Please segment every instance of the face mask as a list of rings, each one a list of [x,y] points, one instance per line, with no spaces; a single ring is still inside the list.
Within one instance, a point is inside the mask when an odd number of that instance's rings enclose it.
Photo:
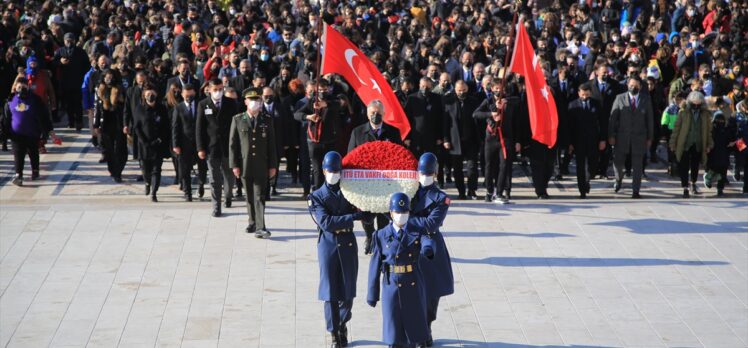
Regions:
[[[689,108],[694,111],[700,110],[701,106],[700,104],[690,104],[689,102]]]
[[[147,101],[150,103],[155,103],[156,99],[156,95],[152,94],[151,93],[148,97],[147,95]]]
[[[629,91],[631,95],[638,95],[639,91],[639,88],[635,87],[629,87],[628,91]]]
[[[425,88],[421,88],[419,91],[423,96],[428,95],[429,91],[430,93],[429,89]]]
[[[404,226],[407,222],[409,217],[409,213],[392,213],[392,219],[394,224],[398,226]]]
[[[252,100],[254,101],[250,101],[249,106],[250,111],[254,112],[258,112],[261,109],[262,105],[259,101]]]
[[[331,185],[335,185],[339,183],[340,177],[340,173],[325,172],[325,180],[327,184]]]
[[[710,75],[709,73],[705,73],[703,76],[704,81],[705,80],[709,80],[710,79]]]
[[[457,98],[461,100],[462,100],[466,99],[467,95],[464,93],[460,94],[457,94]]]
[[[690,9],[686,11],[688,16],[692,17],[693,16],[695,15],[695,10]]]
[[[426,187],[432,185],[434,182],[434,176],[432,175],[424,175],[419,173],[419,184],[420,182],[421,186]]]
[[[220,100],[223,96],[223,91],[213,91],[215,92],[211,92],[211,96],[214,101]]]
[[[260,59],[263,61],[268,61],[269,59],[269,55],[267,54],[261,54]]]
[[[376,113],[374,114],[369,116],[369,119],[372,124],[377,125],[381,124],[382,122],[382,115],[378,113]]]
[[[28,94],[28,88],[26,87],[20,87],[18,91],[19,96],[24,97]]]
[[[190,103],[194,100],[194,96],[192,95],[190,95],[186,97],[186,101]]]
[[[112,79],[110,78],[108,78],[104,80],[105,84],[109,85],[110,84],[112,83]]]

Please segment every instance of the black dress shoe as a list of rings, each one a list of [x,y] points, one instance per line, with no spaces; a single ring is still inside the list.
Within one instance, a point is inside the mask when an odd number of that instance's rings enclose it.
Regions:
[[[458,200],[467,200],[467,196],[463,193],[464,194],[459,194],[458,196]]]
[[[640,199],[642,198],[640,194],[638,192],[634,192],[632,195],[632,199]]]
[[[155,196],[151,196],[151,201],[155,203],[156,202],[158,202],[158,200],[156,196],[154,195]]]
[[[486,194],[485,198],[485,202],[492,202],[493,200],[493,195],[491,194]]]
[[[581,193],[579,197],[579,199],[586,199],[587,197],[586,193]]]
[[[616,181],[614,185],[614,192],[616,193],[620,191],[621,190],[622,182],[620,181]]]
[[[339,332],[339,342],[342,347],[347,347],[348,343],[348,339],[347,334],[348,333],[347,328],[344,324],[340,329]]]
[[[212,216],[215,217],[220,217],[222,214],[220,208],[218,209],[214,209],[212,213]]]
[[[543,193],[538,195],[538,199],[545,200],[546,200],[550,199],[549,195],[547,193]]]
[[[185,196],[185,200],[188,202],[192,202],[193,200],[192,196],[193,195],[189,194]]]
[[[242,189],[237,189],[236,192],[235,196],[238,197],[243,197],[243,194]]]
[[[469,190],[468,193],[469,198],[472,200],[477,200],[478,198],[478,197],[476,193],[474,190]]]
[[[685,198],[690,198],[690,194],[688,189],[686,188],[684,188],[682,197]]]
[[[122,183],[122,178],[119,176],[114,176],[113,179],[116,183]]]
[[[250,224],[252,225],[247,226],[245,230],[247,234],[248,233],[255,233],[256,231],[256,225],[254,224]]]
[[[32,181],[39,180],[40,178],[40,173],[37,171],[32,171],[31,178]]]
[[[199,198],[203,198],[205,193],[204,186],[203,184],[200,184],[198,188],[198,194]]]
[[[230,198],[226,198],[225,202],[224,203],[225,208],[231,208],[232,204],[232,199]]]
[[[151,190],[151,189],[150,185],[145,185],[145,195],[148,196],[150,194]]]
[[[271,232],[265,229],[260,229],[262,230],[258,230],[255,232],[255,236],[256,238],[265,239],[269,238],[271,236]]]
[[[427,341],[425,343],[425,347],[433,347],[433,339],[431,335],[429,335],[429,337]]]
[[[273,196],[277,196],[280,195],[280,194],[274,186],[272,189],[271,195]]]

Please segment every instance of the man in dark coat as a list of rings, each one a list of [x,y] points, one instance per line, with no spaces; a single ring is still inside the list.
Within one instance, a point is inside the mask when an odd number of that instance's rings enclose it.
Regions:
[[[608,66],[604,64],[600,64],[595,69],[595,79],[590,81],[591,93],[591,98],[595,99],[600,106],[602,113],[599,126],[602,139],[607,139],[609,120],[614,101],[617,95],[622,92],[622,88],[618,82],[608,76]],[[607,178],[608,168],[611,156],[611,149],[607,146],[598,152],[598,162],[597,169],[591,171],[595,175],[599,175],[603,178]]]
[[[597,160],[599,151],[606,146],[606,141],[600,130],[600,124],[603,117],[602,109],[597,100],[591,98],[591,89],[590,84],[595,82],[590,82],[581,85],[578,92],[579,98],[571,102],[568,107],[570,136],[569,151],[574,150],[576,161],[576,173],[580,198],[584,199],[590,190],[590,182],[597,168]]]
[[[633,198],[641,198],[639,193],[643,171],[643,158],[653,139],[653,115],[651,103],[648,96],[640,91],[642,83],[639,77],[633,75],[627,82],[628,92],[620,94],[615,99],[611,113],[608,131],[608,143],[613,146],[614,166],[616,175],[615,192],[620,191],[624,172],[624,167],[626,156],[631,155],[633,185]]]
[[[198,181],[199,183],[198,194],[201,199],[204,194],[204,187],[207,177],[207,165],[205,160],[198,158],[196,147],[196,123],[197,111],[196,90],[192,84],[186,84],[182,90],[183,103],[181,102],[173,109],[172,124],[172,144],[173,152],[179,156],[179,177],[181,178],[186,200],[192,202],[192,178],[191,174],[193,166],[197,163],[198,171]]]
[[[197,87],[200,83],[194,75],[192,75],[190,68],[190,62],[187,60],[182,60],[178,62],[177,67],[178,74],[168,79],[165,86],[164,95],[165,95],[169,92],[169,88],[174,84],[179,84],[180,89],[184,89],[184,86],[189,83]]]
[[[336,98],[331,95],[332,90],[329,85],[329,82],[325,79],[320,79],[318,87],[315,95],[311,95],[306,104],[294,113],[295,119],[300,122],[306,122],[307,126],[305,130],[307,143],[312,170],[312,176],[314,180],[313,188],[316,190],[324,183],[324,176],[321,170],[322,159],[327,152],[334,150],[341,128],[341,122],[339,110],[339,104]]]
[[[356,283],[358,271],[358,251],[355,234],[353,232],[354,221],[363,219],[366,214],[358,210],[347,201],[340,189],[339,181],[342,168],[341,156],[336,152],[328,152],[325,156],[322,164],[325,177],[325,184],[310,195],[308,203],[310,212],[318,228],[319,235],[317,247],[320,273],[320,279],[318,293],[319,300],[324,301],[324,311],[327,331],[332,334],[332,348],[345,347],[348,343],[346,323],[350,320],[353,301],[356,295]]]
[[[572,154],[568,151],[569,137],[569,119],[570,115],[567,112],[569,102],[576,99],[577,89],[576,82],[568,76],[568,67],[564,65],[558,67],[558,76],[552,80],[550,84],[558,112],[558,124],[556,149],[555,158],[558,168],[556,175],[556,180],[561,180],[563,175],[569,174],[568,167]]]
[[[55,53],[54,60],[54,64],[59,68],[58,88],[54,88],[59,94],[57,99],[60,104],[60,110],[64,110],[68,116],[68,123],[70,128],[74,128],[79,132],[82,128],[82,106],[81,102],[82,96],[80,85],[81,86],[83,82],[83,78],[90,67],[89,61],[84,50],[75,44],[76,39],[73,33],[66,33],[64,37],[64,46],[59,48]]]
[[[225,208],[231,208],[232,190],[234,183],[234,176],[231,171],[229,163],[229,137],[232,117],[238,113],[238,108],[234,100],[223,95],[223,83],[218,79],[212,79],[209,84],[210,95],[198,103],[196,126],[197,137],[196,141],[199,159],[207,159],[210,182],[212,190],[211,197],[213,208],[212,216],[217,217],[221,215],[221,192],[223,189],[225,196]]]
[[[170,129],[169,116],[166,107],[161,103],[157,103],[157,96],[156,87],[151,85],[145,85],[142,93],[144,102],[140,103],[134,111],[135,115],[134,131],[138,134],[138,138],[140,142],[141,157],[143,165],[143,173],[145,180],[145,195],[151,195],[152,202],[157,202],[156,195],[160,185],[161,179],[161,168],[163,163],[163,159],[169,156],[169,145]]]
[[[408,136],[410,143],[409,147],[415,156],[419,156],[426,152],[436,152],[436,147],[442,144],[441,129],[443,122],[443,108],[440,96],[431,92],[432,86],[432,82],[429,78],[425,77],[419,81],[419,92],[409,95],[404,106],[404,110],[412,127]]]
[[[262,105],[263,112],[268,118],[275,132],[275,140],[274,147],[276,151],[276,155],[278,159],[284,156],[284,146],[285,130],[283,127],[283,113],[282,108],[276,97],[273,89],[269,87],[264,87],[262,90]],[[277,191],[278,175],[272,177],[267,187],[268,192],[265,193],[266,200],[270,200],[270,195],[280,195]]]
[[[348,148],[348,152],[352,151],[357,147],[365,143],[376,141],[388,141],[402,145],[399,129],[396,128],[383,122],[383,116],[385,112],[383,103],[378,100],[373,100],[367,107],[367,116],[370,121],[353,129]],[[366,234],[365,250],[365,254],[371,254],[371,236],[375,230],[373,218],[376,217],[378,230],[383,228],[390,222],[385,214],[377,214],[369,219],[362,220],[363,228]]]
[[[234,116],[231,123],[229,161],[235,177],[242,180],[246,191],[246,204],[248,216],[248,222],[247,233],[254,233],[256,238],[269,238],[272,234],[266,229],[264,216],[267,187],[269,180],[277,176],[278,160],[273,122],[269,115],[263,108],[260,88],[251,88],[243,93],[245,104],[247,111]]]
[[[465,188],[465,179],[463,173],[463,161],[467,161],[468,187],[468,194],[471,199],[477,199],[477,193],[478,171],[477,167],[478,153],[478,134],[472,114],[479,105],[478,100],[468,94],[468,85],[463,81],[458,81],[455,86],[455,95],[446,97],[444,106],[445,114],[443,128],[443,147],[449,151],[456,185],[459,195],[459,199],[466,199]]]
[[[194,58],[194,54],[192,50],[191,29],[191,24],[189,20],[184,20],[182,23],[182,32],[176,36],[172,44],[172,52],[171,56],[174,60],[180,52],[186,55],[188,60],[192,61]]]

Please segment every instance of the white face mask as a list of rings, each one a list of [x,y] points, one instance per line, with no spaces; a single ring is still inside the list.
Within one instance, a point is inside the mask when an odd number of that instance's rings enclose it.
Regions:
[[[214,101],[216,101],[220,100],[223,96],[223,91],[213,91],[212,93],[211,91],[211,96]]]
[[[434,176],[432,175],[428,175],[420,174],[419,172],[419,182],[421,186],[426,187],[432,185],[434,182]]]
[[[409,217],[409,213],[392,213],[392,218],[393,222],[396,226],[400,227],[404,226],[407,222]]]
[[[249,103],[249,107],[250,111],[255,112],[261,111],[260,110],[262,106],[261,102],[257,101],[250,101]]]
[[[340,173],[325,172],[325,178],[326,182],[330,185],[335,185],[339,183],[340,179]]]

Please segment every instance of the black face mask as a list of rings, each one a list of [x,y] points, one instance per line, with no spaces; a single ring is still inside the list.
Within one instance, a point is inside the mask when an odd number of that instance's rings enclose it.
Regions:
[[[21,97],[26,97],[28,94],[28,89],[27,87],[23,87],[18,91],[18,95]]]
[[[376,114],[370,116],[370,118],[369,118],[371,123],[377,125],[381,124],[383,119],[382,115],[378,113],[374,113]]]
[[[629,87],[628,92],[629,90],[630,94],[634,95],[634,96],[638,95],[639,91],[639,88],[635,87]]]
[[[157,98],[156,95],[150,94],[152,95],[150,95],[146,98],[148,102],[153,103],[155,103]]]
[[[461,100],[465,100],[467,96],[466,92],[461,94],[457,94],[457,98]]]
[[[195,97],[192,95],[190,95],[186,97],[186,101],[190,103],[194,100]]]

